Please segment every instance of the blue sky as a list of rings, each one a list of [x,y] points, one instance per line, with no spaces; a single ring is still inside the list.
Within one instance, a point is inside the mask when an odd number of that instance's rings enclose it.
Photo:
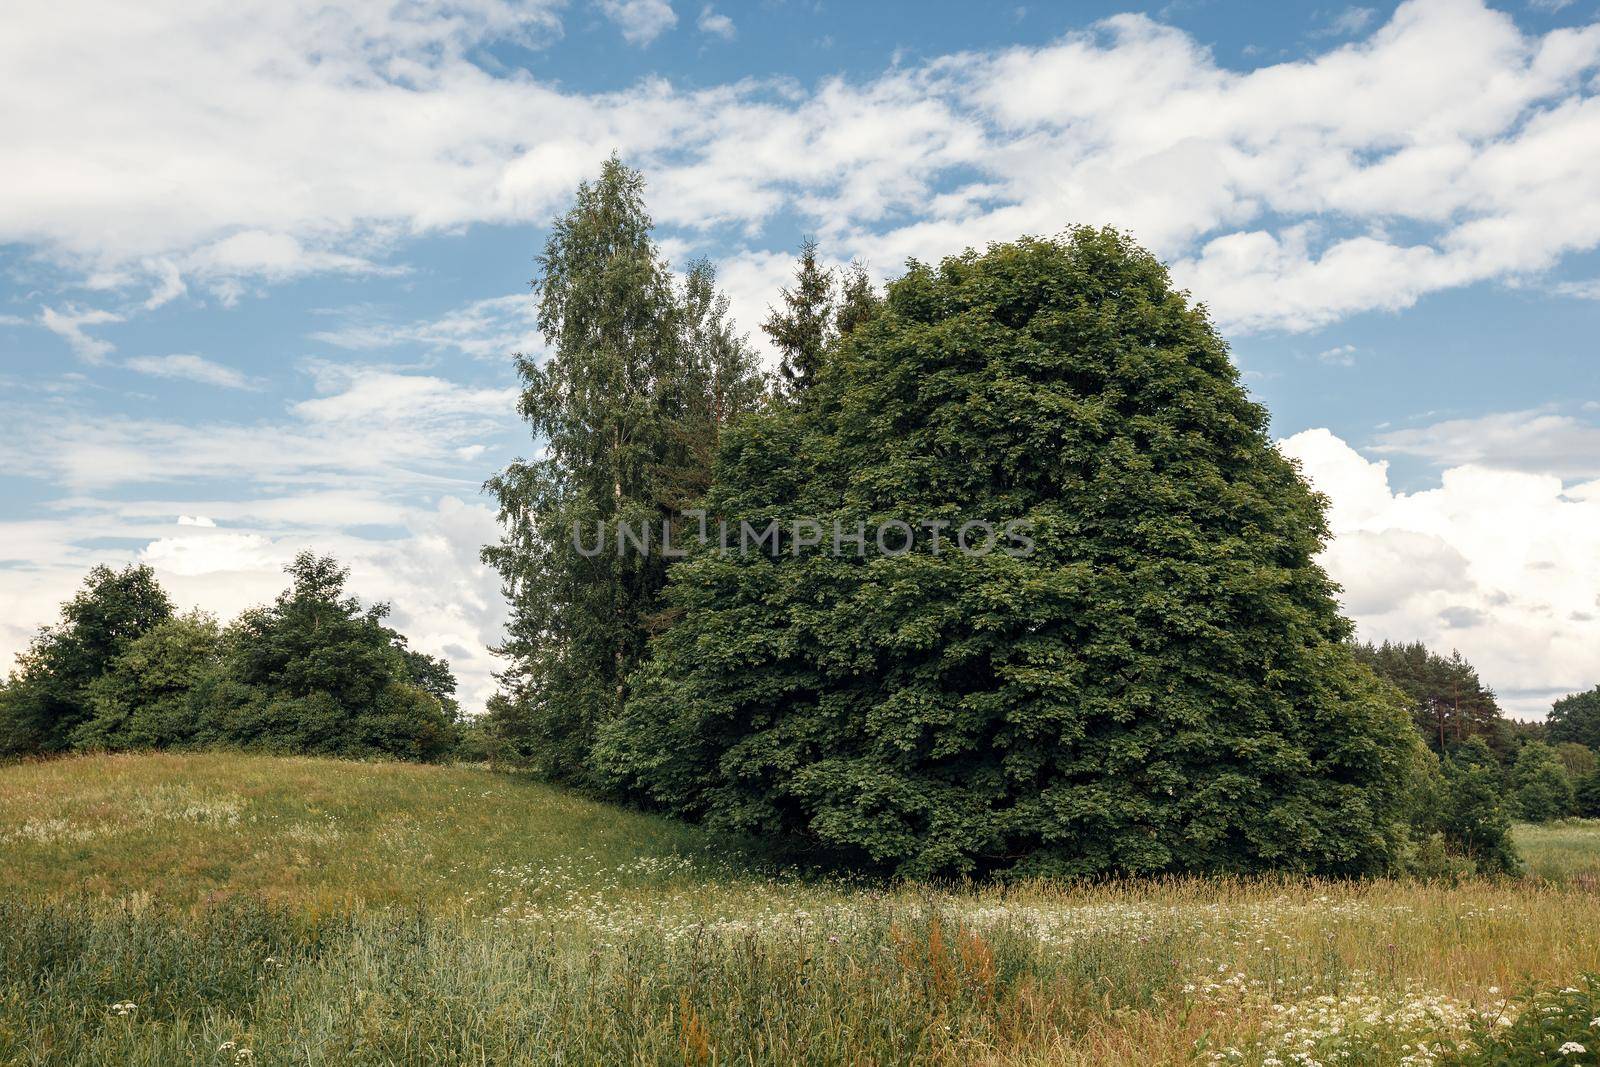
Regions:
[[[1224,329],[1249,389],[1272,410],[1274,433],[1331,501],[1335,537],[1325,557],[1363,634],[1461,648],[1516,715],[1539,715],[1555,695],[1600,684],[1600,20],[1594,0],[1305,7],[1260,3],[1026,5],[904,4],[326,0],[23,0],[0,21],[0,413],[0,663],[7,662],[95,562],[149,561],[181,603],[227,615],[277,592],[284,560],[308,546],[349,561],[358,593],[395,602],[396,620],[418,646],[452,659],[472,707],[489,692],[503,605],[476,549],[496,531],[481,480],[533,444],[515,419],[510,351],[540,351],[526,286],[549,219],[613,148],[646,173],[662,246],[676,265],[706,255],[752,333],[807,234],[838,264],[858,257],[885,280],[905,261],[1082,222],[1122,226],[1160,254]]]

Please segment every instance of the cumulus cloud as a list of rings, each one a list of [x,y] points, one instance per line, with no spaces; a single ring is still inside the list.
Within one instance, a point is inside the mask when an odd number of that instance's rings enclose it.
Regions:
[[[231,389],[260,389],[260,383],[241,372],[193,354],[173,354],[164,356],[140,357],[127,360],[124,365],[137,372],[163,378],[180,379]]]
[[[1596,599],[1600,586],[1600,480],[1565,486],[1560,477],[1464,461],[1444,469],[1438,487],[1408,494],[1391,488],[1387,461],[1368,459],[1326,429],[1299,432],[1282,443],[1285,452],[1298,460],[1312,485],[1329,496],[1332,537],[1323,560],[1331,575],[1344,586],[1343,601],[1365,639],[1421,640],[1438,650],[1459,649],[1500,694],[1503,707],[1522,718],[1542,715],[1556,696],[1600,684],[1600,618]]]
[[[703,6],[697,22],[697,28],[704,33],[730,41],[738,35],[734,22],[729,16],[716,12],[712,5]]]
[[[314,395],[291,404],[275,421],[178,423],[100,414],[63,405],[28,411],[29,441],[0,440],[0,461],[69,491],[31,521],[0,521],[0,542],[10,566],[0,566],[0,596],[9,606],[0,624],[0,664],[25,647],[36,627],[49,621],[88,567],[100,562],[118,566],[132,558],[150,564],[178,603],[227,616],[273,597],[283,586],[282,566],[302,549],[333,554],[352,569],[352,591],[370,601],[392,601],[395,624],[418,649],[447,656],[461,679],[464,705],[478,710],[491,692],[497,663],[487,647],[499,641],[505,613],[496,575],[477,560],[480,547],[498,536],[493,510],[475,496],[482,472],[509,458],[508,430],[517,426],[513,389],[479,388],[390,367],[311,364]],[[0,414],[21,420],[21,406],[0,401]]]
[[[647,45],[676,24],[677,17],[668,0],[598,0],[601,12],[616,25],[628,43],[636,45]]]
[[[0,240],[29,244],[109,276],[147,277],[155,297],[173,290],[168,262],[228,297],[250,283],[309,272],[382,270],[400,239],[470,224],[544,219],[614,146],[649,173],[657,218],[692,238],[735,225],[758,254],[767,221],[797,217],[838,255],[884,265],[1079,222],[1122,225],[1174,263],[1174,270],[1230,329],[1312,329],[1359,311],[1400,309],[1439,289],[1536,274],[1600,242],[1600,203],[1590,193],[1600,162],[1600,25],[1529,34],[1478,0],[1410,0],[1381,25],[1351,13],[1339,21],[1352,38],[1302,58],[1241,71],[1224,66],[1195,38],[1143,15],[1120,15],[1042,46],[967,52],[808,87],[756,79],[692,90],[651,78],[619,92],[587,95],[474,64],[474,46],[510,36],[535,45],[559,36],[553,5],[484,0],[422,6],[374,0],[92,3],[29,8],[0,41],[0,136],[18,158],[0,178]],[[613,0],[605,9],[638,44],[664,31],[676,17],[662,0]],[[699,21],[716,33],[722,17],[703,7]]]

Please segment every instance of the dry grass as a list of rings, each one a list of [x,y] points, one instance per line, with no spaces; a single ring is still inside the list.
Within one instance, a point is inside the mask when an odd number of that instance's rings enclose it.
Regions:
[[[696,830],[606,807],[541,785],[473,769],[203,755],[94,757],[0,770],[0,1063],[800,1062],[1072,1063],[1296,1062],[1273,1051],[1300,1051],[1316,1062],[1433,1062],[1415,1044],[1449,1044],[1476,1014],[1496,1016],[1514,991],[1564,985],[1600,967],[1600,900],[1584,884],[1600,853],[1600,823],[1518,831],[1539,878],[1454,885],[1179,879],[1092,886],[1041,883],[981,889],[816,881],[769,869]]]

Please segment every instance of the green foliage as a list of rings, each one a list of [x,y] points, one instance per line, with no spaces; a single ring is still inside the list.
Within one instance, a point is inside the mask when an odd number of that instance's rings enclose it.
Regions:
[[[446,662],[410,649],[401,635],[382,624],[388,605],[365,609],[342,593],[348,572],[333,560],[304,552],[287,569],[294,583],[273,605],[246,612],[225,631],[203,612],[175,617],[150,568],[94,569],[81,592],[63,608],[63,624],[44,631],[0,693],[0,754],[218,746],[251,748],[276,752],[433,759],[449,754],[456,741],[456,682]]]
[[[701,493],[722,427],[756,403],[763,389],[752,352],[732,331],[709,265],[695,264],[680,295],[652,240],[640,176],[612,157],[596,182],[580,185],[573,209],[554,223],[535,282],[539,327],[553,349],[547,361],[517,357],[524,388],[518,409],[543,447],[543,459],[515,462],[485,485],[497,498],[504,537],[482,555],[501,575],[512,613],[502,651],[510,661],[497,720],[506,743],[535,757],[542,770],[555,778],[585,780],[595,726],[621,710],[631,672],[644,654],[650,621],[657,611],[668,562],[660,555],[606,550],[586,556],[575,543],[574,531],[653,528]]]
[[[771,309],[763,327],[780,353],[779,372],[783,389],[789,397],[803,396],[817,380],[827,351],[836,335],[833,273],[819,264],[816,240],[807,238],[802,244],[795,270],[795,285],[781,291],[781,309]],[[856,301],[845,314],[845,322],[853,328],[857,324],[862,308],[859,302],[862,294],[857,290]],[[864,294],[870,298],[871,291],[869,283]]]
[[[1577,814],[1586,818],[1600,818],[1600,771],[1589,775],[1576,784],[1575,791],[1575,809]]]
[[[877,294],[866,268],[860,262],[853,262],[841,280],[839,300],[834,316],[834,327],[839,337],[845,337],[877,316],[882,306],[882,300]]]
[[[228,630],[222,674],[213,685],[196,691],[212,709],[201,725],[196,740],[270,751],[357,757],[382,754],[411,759],[437,759],[453,747],[456,709],[450,697],[455,682],[441,662],[409,651],[400,636],[381,623],[389,608],[383,604],[363,609],[358,600],[343,596],[348,572],[333,560],[306,552],[287,567],[293,583],[272,605],[245,612]]]
[[[79,750],[122,750],[175,747],[192,742],[203,710],[194,707],[190,694],[222,665],[222,640],[220,627],[213,617],[197,612],[163,621],[133,641],[103,675],[90,684],[90,696],[95,715],[73,731],[72,748]]]
[[[1469,857],[1481,872],[1513,874],[1520,870],[1520,861],[1511,838],[1511,816],[1497,762],[1482,738],[1472,737],[1443,760],[1442,787],[1438,795],[1435,821],[1450,851]]]
[[[118,572],[101,565],[92,569],[77,594],[63,606],[61,623],[42,630],[20,660],[0,699],[0,755],[63,752],[70,747],[74,732],[93,715],[89,688],[135,640],[172,616],[172,606],[148,565],[129,565]]]
[[[1415,734],[1377,679],[1356,662],[1327,577],[1313,560],[1326,533],[1321,504],[1267,437],[1265,411],[1249,401],[1206,314],[1172,289],[1163,266],[1118,233],[1082,229],[1061,240],[1025,240],[912,268],[890,287],[885,305],[824,363],[805,404],[754,416],[726,433],[707,507],[732,524],[811,516],[845,531],[878,519],[1024,521],[1037,549],[1030,557],[938,550],[929,535],[898,556],[867,541],[858,555],[798,551],[729,557],[707,550],[674,567],[669,594],[677,621],[657,641],[622,716],[604,726],[596,754],[607,780],[634,795],[714,825],[808,845],[843,860],[912,875],[1000,870],[1070,874],[1279,868],[1353,874],[1390,868],[1401,855]]]
[[[1552,742],[1572,742],[1584,745],[1595,750],[1600,750],[1600,685],[1591,691],[1567,696],[1555,702],[1546,720],[1548,739]]]
[[[1402,644],[1386,642],[1381,645],[1365,644],[1356,646],[1357,657],[1403,693],[1419,731],[1435,751],[1442,753],[1472,737],[1484,738],[1502,759],[1510,749],[1510,737],[1493,692],[1483,685],[1475,669],[1455,650],[1448,659],[1427,649],[1421,642]]]
[[[1470,1037],[1439,1057],[1437,1062],[1448,1067],[1523,1067],[1538,1064],[1594,1064],[1596,1051],[1600,1051],[1600,1027],[1595,1026],[1600,1014],[1600,974],[1584,973],[1572,984],[1558,990],[1533,991],[1516,999],[1502,1011],[1480,1014],[1473,1022]]]
[[[1510,775],[1519,817],[1531,822],[1545,822],[1574,814],[1576,800],[1572,784],[1554,749],[1544,742],[1529,742],[1522,747]]]
[[[1567,741],[1560,741],[1552,744],[1557,758],[1573,782],[1577,782],[1592,775],[1600,766],[1600,760],[1592,749],[1583,744]]]

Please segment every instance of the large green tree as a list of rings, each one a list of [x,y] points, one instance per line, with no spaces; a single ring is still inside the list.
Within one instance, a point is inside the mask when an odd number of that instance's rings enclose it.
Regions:
[[[1266,412],[1249,400],[1207,315],[1173,288],[1162,265],[1119,233],[1084,229],[1058,240],[1029,239],[908,269],[877,312],[823,360],[805,403],[751,418],[725,435],[707,508],[732,526],[814,517],[822,537],[796,529],[778,554],[702,551],[673,569],[669,594],[677,622],[658,639],[622,716],[606,724],[596,756],[608,782],[681,814],[810,846],[844,861],[921,875],[1002,869],[1070,874],[1281,868],[1351,874],[1388,868],[1403,850],[1407,772],[1421,743],[1383,685],[1356,661],[1328,578],[1314,560],[1326,534],[1321,503],[1268,438]],[[1033,551],[959,551],[963,523],[1024,521]],[[857,536],[858,525],[890,531],[887,544]]]
[[[503,538],[482,554],[500,573],[512,613],[502,651],[511,662],[491,713],[508,743],[554,777],[585,781],[595,727],[622,709],[630,674],[643,654],[669,561],[658,551],[621,551],[621,528],[654,530],[701,494],[721,428],[754,405],[763,390],[749,346],[732,329],[708,264],[693,265],[680,291],[656,248],[639,174],[612,157],[597,180],[580,185],[573,207],[553,224],[534,283],[539,327],[549,347],[549,358],[517,357],[523,388],[519,407],[543,455],[515,463],[486,483],[498,502]]]
[[[54,753],[69,749],[74,731],[93,715],[89,688],[136,639],[172,616],[172,605],[149,566],[131,564],[118,571],[99,565],[90,571],[78,593],[62,607],[60,623],[42,630],[20,660],[0,699],[0,754]]]
[[[1600,685],[1593,690],[1564,697],[1555,702],[1547,718],[1547,737],[1552,742],[1575,742],[1600,752]]]

